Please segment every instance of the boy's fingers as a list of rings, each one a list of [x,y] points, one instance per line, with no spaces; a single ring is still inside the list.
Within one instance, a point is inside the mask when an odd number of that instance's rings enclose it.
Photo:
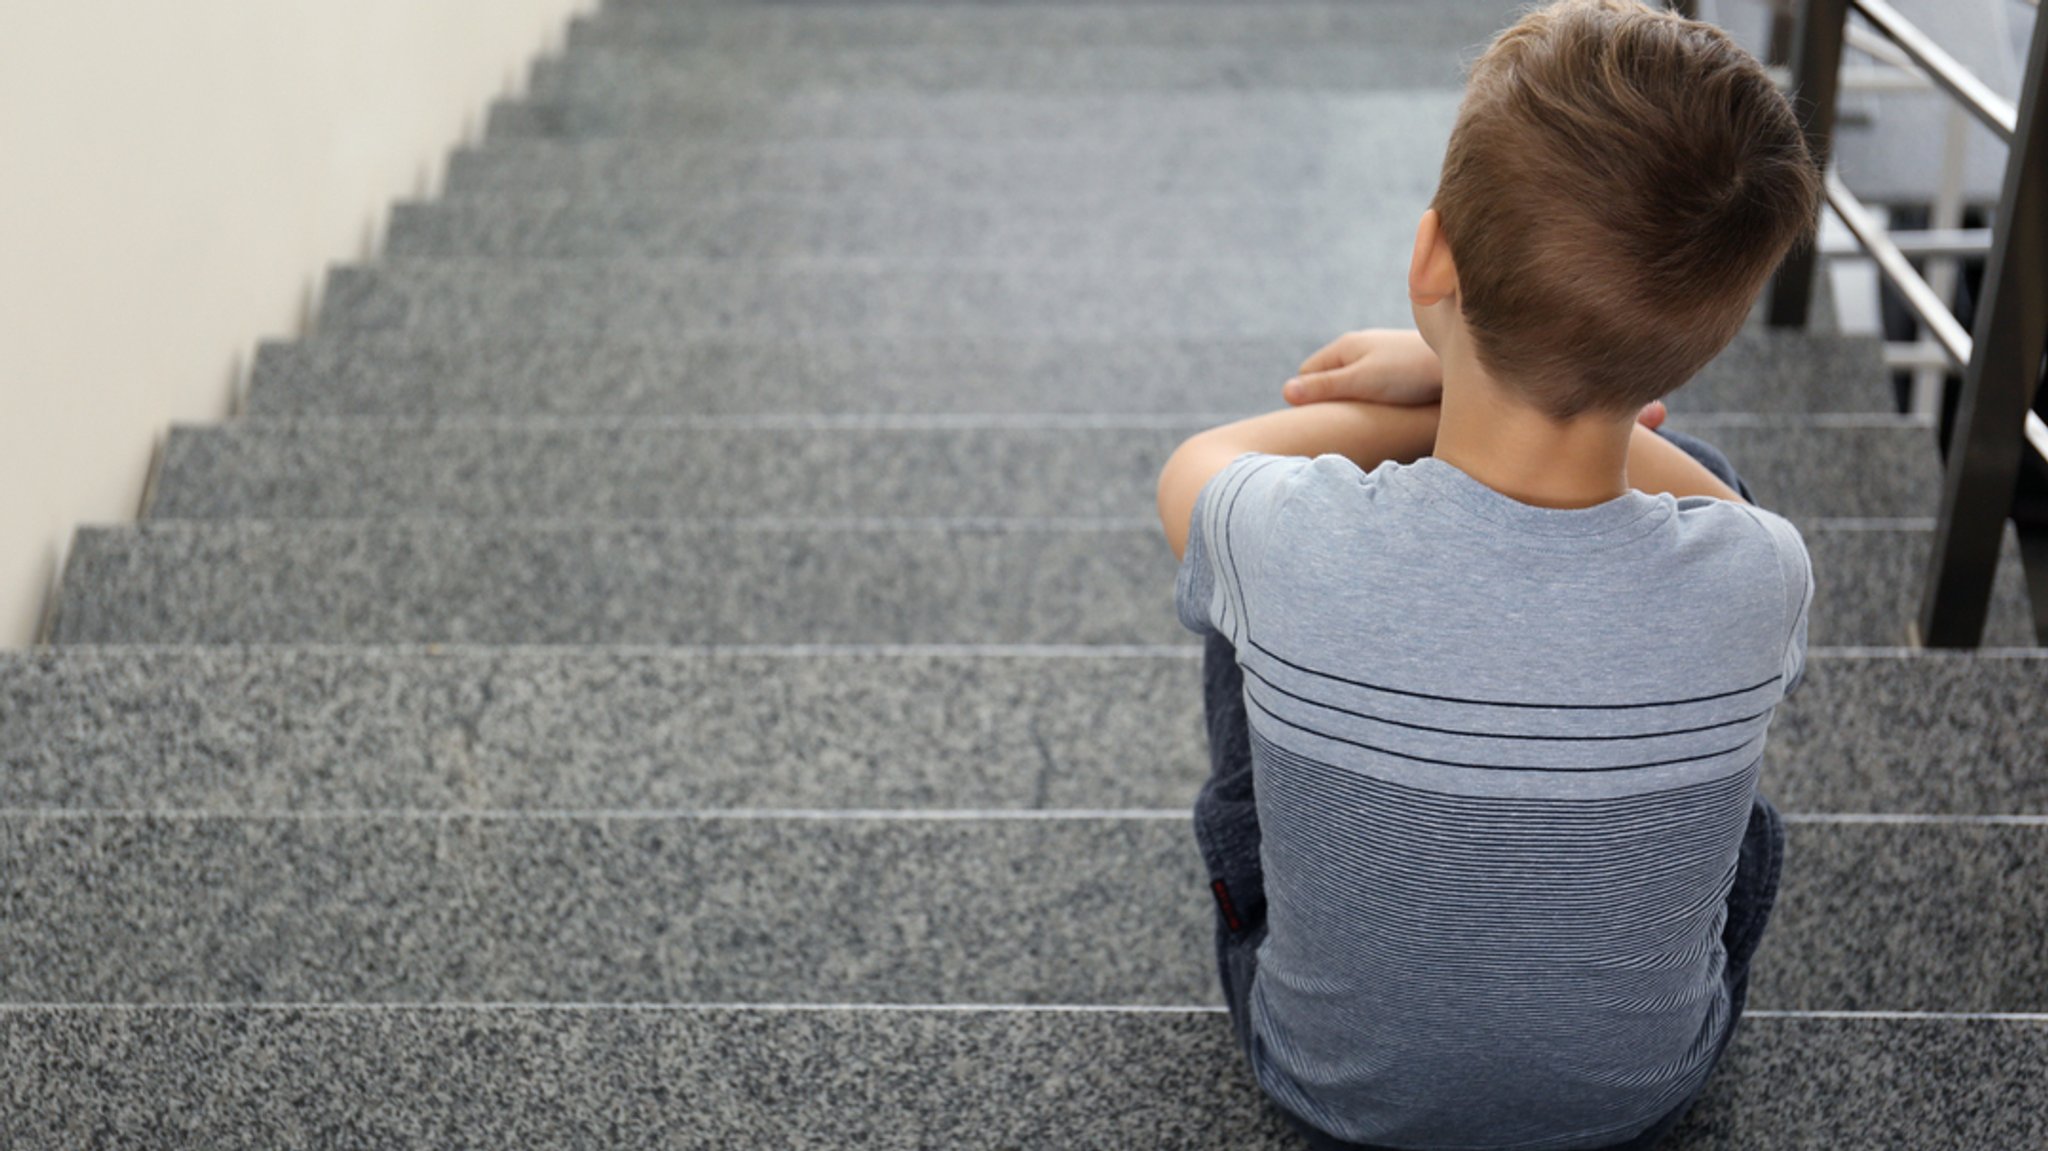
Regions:
[[[1324,370],[1336,366],[1336,362],[1329,349],[1324,349],[1312,355],[1303,361],[1297,369],[1297,374],[1310,373]]]
[[[1306,359],[1296,371],[1302,374],[1325,371],[1343,366],[1346,362],[1341,346],[1343,339],[1341,338],[1323,347]]]
[[[1340,370],[1315,373],[1305,373],[1287,381],[1283,388],[1283,395],[1290,403],[1301,403],[1316,402],[1333,398],[1339,391],[1344,373]]]

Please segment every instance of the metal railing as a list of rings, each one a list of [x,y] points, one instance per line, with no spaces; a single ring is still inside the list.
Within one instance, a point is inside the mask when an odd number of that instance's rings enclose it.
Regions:
[[[2007,517],[2012,509],[2023,453],[2030,448],[2048,461],[2048,426],[2032,411],[2048,338],[2048,108],[2043,107],[2044,72],[2048,72],[2048,18],[2036,18],[2018,105],[2005,101],[1883,0],[1805,0],[1788,55],[1791,87],[1810,147],[1823,164],[1830,155],[1849,14],[1854,9],[1900,56],[2009,146],[1997,213],[1988,236],[1948,226],[1895,240],[1831,170],[1826,181],[1827,202],[1927,329],[1933,348],[1962,374],[1962,387],[1948,446],[1941,504],[1928,575],[1911,638],[1916,645],[1972,648],[1981,642]],[[1912,266],[1909,256],[1986,253],[1987,261],[1973,332],[1965,331],[1944,299],[1954,281],[1937,286]],[[1785,262],[1771,285],[1765,313],[1772,326],[1805,326],[1822,251],[1803,249]]]

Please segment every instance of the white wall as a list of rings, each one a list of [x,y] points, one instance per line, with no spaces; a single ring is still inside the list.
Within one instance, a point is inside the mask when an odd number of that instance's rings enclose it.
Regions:
[[[513,88],[583,0],[0,0],[0,647],[28,644],[69,535],[77,524],[133,519],[157,438],[171,421],[214,421],[228,414],[237,374],[259,338],[295,335],[326,265],[363,256],[392,200],[429,190],[447,150],[475,129],[490,98]]]

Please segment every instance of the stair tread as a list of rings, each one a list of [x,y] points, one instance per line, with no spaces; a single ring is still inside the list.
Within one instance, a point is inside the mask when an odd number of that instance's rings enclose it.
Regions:
[[[703,106],[707,101],[737,107],[800,91],[896,92],[1007,91],[1073,94],[1119,92],[1150,94],[1165,91],[1244,94],[1293,91],[1455,90],[1467,58],[1477,51],[1460,42],[1429,51],[1407,44],[1367,41],[1332,45],[1293,45],[1259,42],[1158,45],[1126,44],[917,44],[838,46],[788,45],[747,48],[678,46],[658,53],[584,42],[534,66],[528,96],[530,100],[636,108]]]
[[[753,5],[676,9],[661,5],[608,4],[600,13],[574,21],[568,38],[572,49],[595,46],[667,53],[694,47],[736,51],[892,46],[969,47],[998,44],[1022,47],[1114,46],[1123,48],[1234,45],[1251,42],[1306,47],[1344,42],[1365,49],[1399,44],[1411,51],[1470,52],[1512,19],[1512,5],[1502,3],[1445,5],[1427,0],[1382,1],[1371,5],[1305,2],[1263,6],[1158,4],[950,5],[889,3],[792,7]]]
[[[438,521],[164,522],[80,531],[66,569],[52,632],[54,642],[498,642],[579,643],[932,642],[1171,643],[1188,639],[1171,609],[1173,560],[1148,521],[772,521],[565,523]],[[1818,520],[1803,524],[1817,580],[1809,640],[1816,645],[1898,644],[1914,611],[1933,525],[1912,522]],[[2008,539],[1986,642],[2017,647],[2033,642],[2015,541]]]
[[[631,201],[706,194],[740,195],[771,189],[789,195],[871,190],[917,200],[933,195],[1000,194],[1016,204],[1036,198],[1067,202],[1171,194],[1280,198],[1340,194],[1350,183],[1431,190],[1458,100],[1450,94],[1391,94],[1382,101],[1381,116],[1360,125],[1342,150],[1321,141],[1276,139],[1260,132],[1186,140],[1064,138],[994,142],[918,139],[771,141],[718,139],[703,141],[614,139],[501,141],[459,151],[450,160],[446,189],[449,204],[519,193],[527,203],[566,204],[598,196]]]
[[[1276,260],[1213,263],[1037,260],[785,259],[406,259],[337,269],[330,274],[319,323],[326,333],[390,330],[477,335],[487,333],[632,335],[857,331],[877,335],[1176,335],[1196,331],[1223,336],[1394,325],[1411,315],[1405,291],[1405,253],[1389,242],[1347,267]]]
[[[1223,1017],[1211,1012],[904,1011],[466,1006],[441,1008],[34,1008],[0,1011],[0,1035],[23,1093],[48,1105],[0,1115],[0,1131],[24,1141],[60,1142],[85,1125],[138,1143],[295,1144],[318,1130],[325,1142],[437,1146],[454,1140],[507,1145],[977,1145],[1281,1149],[1301,1144],[1257,1093]],[[1758,1017],[1746,1018],[1701,1102],[1667,1144],[1677,1151],[1735,1146],[1763,1151],[1824,1151],[1843,1146],[1904,1146],[1941,1151],[2037,1145],[2048,1130],[2048,1025],[2041,1021]]]
[[[501,100],[490,106],[487,140],[584,137],[808,139],[1111,140],[1146,138],[1158,143],[1239,137],[1258,133],[1299,146],[1337,147],[1387,113],[1386,90],[1137,91],[1062,93],[958,89],[916,93],[846,89],[805,89],[757,100],[734,93],[729,99],[630,105]],[[1433,98],[1454,93],[1458,78],[1455,66],[1442,66],[1443,80]]]
[[[441,205],[401,205],[390,221],[385,250],[397,257],[788,257],[1130,260],[1289,260],[1299,263],[1363,259],[1385,264],[1391,248],[1412,243],[1413,220],[1427,205],[1434,184],[1410,180],[1404,186],[1356,185],[1315,205],[1304,197],[1144,196],[1026,201],[995,195],[908,198],[888,192],[806,195],[752,194],[676,202],[651,199],[565,206],[473,201]]]
[[[0,858],[10,878],[10,916],[1,931],[14,962],[0,980],[0,997],[12,1002],[429,1001],[1206,1004],[1216,1001],[1213,908],[1184,807],[1144,815],[825,814],[322,812],[277,814],[0,812]],[[1787,816],[1787,865],[1766,944],[1754,962],[1749,1000],[1757,1009],[2036,1012],[2047,1010],[2048,822],[1854,822]]]
[[[153,519],[451,518],[620,519],[720,516],[1145,516],[1154,508],[1157,475],[1177,443],[1214,421],[1187,419],[1171,424],[1103,421],[1103,426],[888,426],[830,423],[820,427],[748,426],[724,422],[662,426],[635,422],[477,425],[307,422],[175,429],[165,448],[148,515]],[[1931,426],[1904,419],[1846,425],[1719,423],[1680,416],[1669,427],[1708,435],[1729,457],[1765,506],[1796,516],[1925,517],[1937,512],[1940,478]]]
[[[0,657],[0,809],[410,810],[885,809],[1129,809],[1185,806],[1205,771],[1197,648],[788,649],[457,647],[62,647]],[[2048,685],[2048,651],[1977,657],[1824,649],[1812,652],[1803,684],[1778,710],[1766,748],[1765,788],[1787,813],[2048,814],[2048,745],[2034,737]]]
[[[587,331],[540,338],[521,333],[369,334],[332,335],[259,349],[249,400],[251,414],[531,415],[700,416],[776,413],[1136,413],[1231,412],[1267,402],[1280,381],[1336,331],[1295,325],[1270,335],[1238,337],[1176,333],[1131,340],[1114,337],[876,335],[871,332],[704,336],[645,331],[629,336]],[[1670,397],[1675,411],[1879,412],[1892,410],[1877,340],[1746,330],[1695,380]]]

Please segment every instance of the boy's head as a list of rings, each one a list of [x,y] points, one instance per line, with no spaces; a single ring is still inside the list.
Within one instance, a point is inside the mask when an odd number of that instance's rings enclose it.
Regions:
[[[1459,308],[1480,365],[1553,418],[1631,412],[1685,382],[1734,337],[1770,272],[1807,233],[1817,213],[1821,182],[1792,110],[1754,59],[1715,28],[1625,0],[1565,0],[1529,14],[1499,36],[1474,65],[1432,207],[1455,269]]]

